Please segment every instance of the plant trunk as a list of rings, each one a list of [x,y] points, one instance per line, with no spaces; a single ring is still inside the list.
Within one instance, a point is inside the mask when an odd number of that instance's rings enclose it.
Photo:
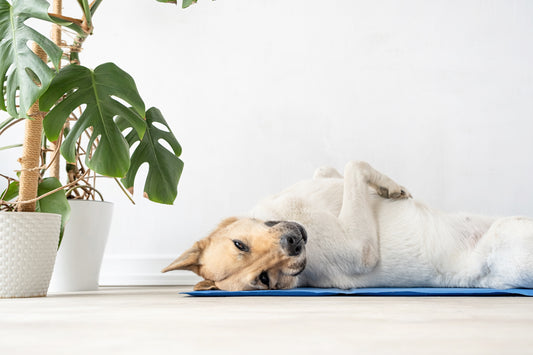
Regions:
[[[32,119],[26,119],[24,140],[23,147],[23,155],[19,160],[22,166],[20,179],[19,196],[19,201],[28,201],[36,198],[40,174],[39,168],[40,164],[41,142],[44,113],[39,110],[38,100],[32,106],[28,112],[28,116]],[[23,203],[18,205],[18,211],[25,212],[35,212],[36,201],[28,203]],[[34,42],[32,50],[46,63],[47,57],[45,52]]]
[[[49,176],[54,177],[58,179],[60,178],[60,154],[52,155],[52,160],[50,163],[49,172]],[[61,26],[56,24],[55,23],[52,27],[51,37],[53,42],[60,48],[62,40],[61,35]],[[53,11],[55,14],[62,15],[62,0],[54,0],[53,5]],[[52,142],[50,147],[53,152],[58,148],[58,143],[60,139],[59,137],[57,141]]]

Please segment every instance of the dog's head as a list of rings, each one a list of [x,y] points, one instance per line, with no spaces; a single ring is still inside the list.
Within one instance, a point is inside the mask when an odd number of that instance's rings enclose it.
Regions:
[[[189,270],[206,279],[196,285],[194,289],[201,290],[218,289],[232,291],[262,289],[283,289],[295,287],[297,282],[297,275],[303,271],[306,263],[305,248],[307,237],[305,229],[300,225],[294,222],[269,221],[265,222],[256,219],[232,217],[222,221],[216,229],[207,237],[197,242],[177,259],[161,271],[164,272],[175,270]]]

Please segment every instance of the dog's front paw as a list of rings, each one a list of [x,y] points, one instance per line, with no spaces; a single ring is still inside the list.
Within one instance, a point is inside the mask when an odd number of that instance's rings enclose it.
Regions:
[[[391,199],[403,199],[412,198],[411,193],[404,187],[392,182],[391,184],[383,185],[376,188],[378,195],[384,198]]]

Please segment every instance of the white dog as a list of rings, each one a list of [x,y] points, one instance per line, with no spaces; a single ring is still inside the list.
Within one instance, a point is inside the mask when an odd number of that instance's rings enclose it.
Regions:
[[[448,287],[533,288],[533,220],[525,217],[492,218],[474,215],[448,214],[433,210],[412,199],[408,191],[364,162],[351,162],[346,165],[343,176],[331,167],[318,169],[313,179],[301,182],[261,202],[252,210],[250,218],[231,218],[226,220],[209,236],[198,242],[163,271],[182,269],[192,270],[205,278],[195,289],[211,289],[240,290],[293,287],[298,286],[351,288],[358,287]]]

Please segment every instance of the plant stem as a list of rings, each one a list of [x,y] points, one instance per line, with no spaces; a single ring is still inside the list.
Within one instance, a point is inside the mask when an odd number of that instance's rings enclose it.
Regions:
[[[95,0],[91,3],[90,7],[91,15],[94,15],[95,12],[99,6],[101,4],[102,0]]]
[[[92,27],[92,14],[90,10],[90,6],[88,0],[78,0],[79,4],[82,9],[83,13],[82,23],[82,27],[86,29],[91,29]]]
[[[19,194],[19,201],[18,199],[17,203],[19,206],[19,210],[20,212],[20,207],[21,205],[25,205],[31,203],[35,204],[35,202],[41,199],[51,195],[57,192],[75,185],[78,181],[82,180],[90,171],[91,170],[87,170],[81,177],[69,184],[62,186],[61,186],[42,195],[39,196],[38,197],[36,193],[36,197],[31,200],[21,200],[20,193]],[[21,182],[19,186],[23,185],[22,184]]]
[[[83,28],[82,27],[82,20],[64,16],[52,13],[48,13],[48,14],[52,19],[56,20],[60,20],[72,23],[69,25],[65,25],[64,27],[68,28],[79,34],[81,34],[85,33],[85,29]]]
[[[128,192],[124,187],[120,181],[116,178],[114,178],[114,179],[121,189],[122,191],[130,201],[134,206],[136,204]]]
[[[79,55],[82,49],[83,44],[87,37],[88,37],[88,33],[83,34],[83,35],[79,34],[76,36],[70,49],[70,64],[80,64]]]
[[[22,158],[19,160],[22,166],[20,180],[19,201],[32,201],[30,202],[18,204],[18,211],[34,212],[36,204],[34,200],[37,196],[37,191],[40,175],[39,170],[34,168],[39,167],[41,148],[42,127],[43,114],[39,109],[38,101],[36,101],[28,111],[28,115],[31,119],[26,120],[24,141]],[[32,49],[45,64],[47,58],[46,54],[35,42]]]
[[[68,22],[70,22],[76,25],[81,27],[83,21],[80,19],[64,16],[60,13],[48,13],[49,16],[58,20],[62,20]]]
[[[73,44],[70,50],[70,64],[80,64],[79,57],[79,51],[80,53],[84,42],[88,35],[92,34],[93,29],[92,22],[92,13],[90,10],[90,6],[87,0],[78,0],[78,2],[83,11],[81,27],[83,29],[83,33],[79,33],[74,40]],[[96,6],[95,9],[99,5],[99,1],[98,3],[94,4]]]
[[[20,147],[23,145],[21,144],[12,144],[14,145],[9,145],[1,147],[0,146],[0,151],[9,149],[14,148]]]
[[[52,159],[50,165],[49,176],[56,178],[59,180],[60,176],[60,162],[59,155],[55,155]],[[51,39],[57,46],[61,48],[62,41],[61,34],[61,26],[57,24],[52,25]],[[62,0],[54,0],[53,5],[53,10],[55,14],[62,15]],[[54,152],[58,147],[59,137],[57,141],[52,142],[50,147]],[[59,70],[61,67],[61,61],[59,64]]]
[[[26,119],[22,118],[18,119],[12,118],[11,117],[8,121],[4,122],[7,125],[0,125],[1,130],[0,131],[0,135],[1,135],[8,129],[12,126]]]

